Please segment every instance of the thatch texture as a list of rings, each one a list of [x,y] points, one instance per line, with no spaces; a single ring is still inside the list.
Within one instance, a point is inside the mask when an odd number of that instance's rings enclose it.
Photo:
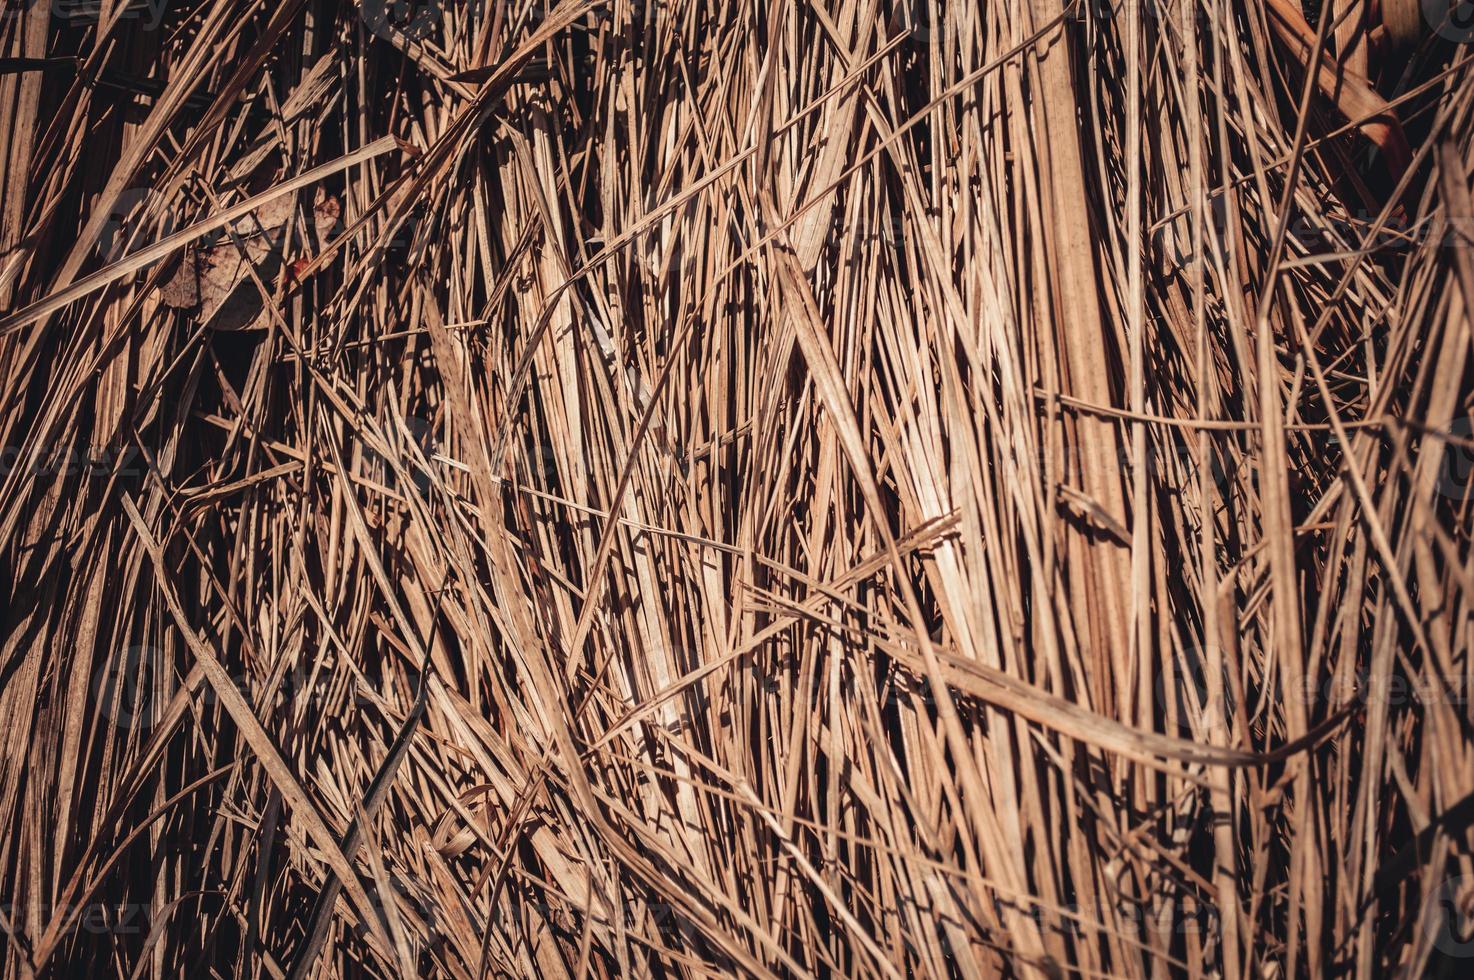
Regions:
[[[5,977],[1313,976],[1458,975],[1468,965],[1474,884],[1474,641],[1473,88],[1468,5],[1426,0],[811,0],[362,0],[8,1],[0,25],[0,589],[0,949]]]

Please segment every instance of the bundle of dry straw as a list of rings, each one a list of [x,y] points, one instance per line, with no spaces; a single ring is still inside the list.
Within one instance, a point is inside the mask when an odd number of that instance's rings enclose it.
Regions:
[[[1470,5],[1432,0],[475,0],[21,0],[0,18],[0,584],[0,919],[4,977],[1164,976],[1420,976],[1468,969],[1474,885],[1474,427],[1474,217]]]

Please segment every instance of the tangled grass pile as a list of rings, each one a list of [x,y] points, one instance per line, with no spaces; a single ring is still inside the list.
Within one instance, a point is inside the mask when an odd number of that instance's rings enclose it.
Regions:
[[[1187,976],[1458,976],[1468,965],[1474,886],[1474,426],[1474,221],[1469,4],[1422,0],[720,0],[98,0],[8,0],[0,26],[0,599],[0,950],[4,977]]]

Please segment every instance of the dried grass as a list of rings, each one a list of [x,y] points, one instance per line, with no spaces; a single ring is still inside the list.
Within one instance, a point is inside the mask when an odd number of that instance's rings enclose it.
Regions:
[[[0,662],[0,918],[5,976],[1318,976],[1457,973],[1474,895],[1472,412],[1471,31],[1426,19],[1438,3],[1297,0],[732,2],[592,0],[100,2],[6,6],[0,67],[0,545],[8,578]]]

